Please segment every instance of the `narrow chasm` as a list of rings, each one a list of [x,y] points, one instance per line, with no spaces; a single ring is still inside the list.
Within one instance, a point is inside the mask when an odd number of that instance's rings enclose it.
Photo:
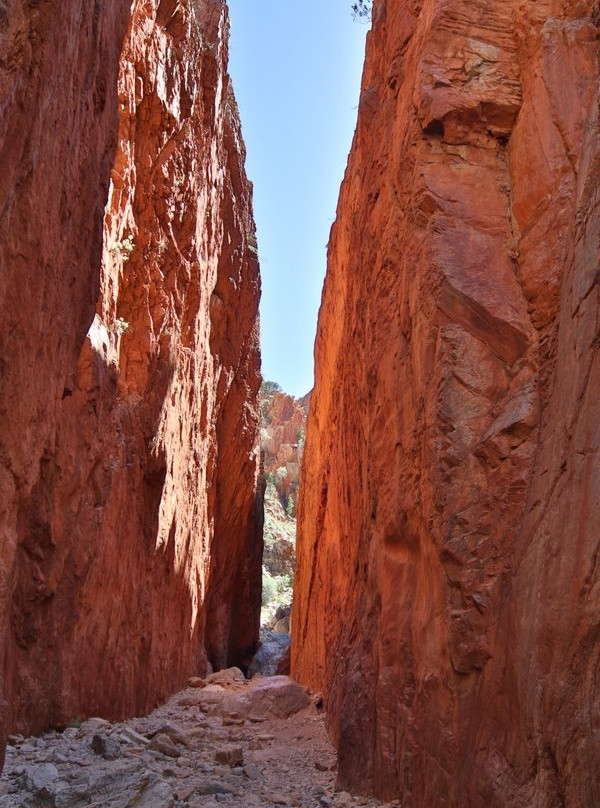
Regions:
[[[309,230],[300,216],[302,198],[313,211],[327,195],[317,146],[331,140],[324,126],[344,113],[337,77],[322,107],[312,98],[342,61],[333,52],[340,21],[323,35],[333,3],[239,3],[256,25],[247,41],[251,68],[266,54],[268,104],[280,120],[298,108],[283,61],[307,83],[312,118],[290,127],[309,162],[290,203],[275,193],[264,230],[293,225],[277,261],[259,251],[261,227],[229,64],[229,12],[226,0],[0,0],[0,808],[598,808],[600,804],[600,506],[600,241],[599,2],[590,0],[343,0],[345,12],[370,26],[354,135],[337,207],[327,242],[327,264],[314,352],[314,388],[297,398],[261,376],[260,265],[292,278],[294,287],[279,307],[279,381],[294,362],[292,317],[310,292]],[[287,139],[262,130],[268,162],[287,186],[294,157],[279,148]],[[311,74],[318,37],[330,61]],[[311,374],[285,379],[287,389],[304,392]],[[283,78],[281,105],[272,93],[274,73]]]
[[[326,734],[321,697],[289,678],[290,610],[295,564],[295,519],[308,397],[297,401],[261,378],[258,310],[261,288],[252,192],[238,108],[228,70],[229,14],[225,0],[140,0],[37,2],[10,0],[0,5],[0,265],[0,765],[0,808],[222,808],[291,806],[325,808],[335,801],[336,753]],[[263,486],[265,494],[265,555],[262,559]]]
[[[276,382],[264,380],[260,390],[261,432],[261,464],[264,481],[264,542],[262,572],[262,596],[260,646],[250,668],[251,672],[265,675],[290,674],[290,623],[293,589],[296,566],[296,519],[299,494],[300,471],[304,448],[310,393],[298,398],[286,394]]]

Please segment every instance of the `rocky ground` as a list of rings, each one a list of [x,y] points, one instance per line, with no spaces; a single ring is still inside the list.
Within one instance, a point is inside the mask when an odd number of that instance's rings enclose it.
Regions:
[[[326,736],[318,701],[286,676],[257,677],[247,682],[238,668],[213,674],[206,680],[190,680],[194,686],[179,693],[148,716],[113,724],[96,717],[74,726],[36,738],[11,737],[0,785],[1,808],[200,808],[238,808],[242,806],[295,806],[299,808],[348,808],[359,805],[380,806],[380,802],[335,791],[336,767],[335,753]]]

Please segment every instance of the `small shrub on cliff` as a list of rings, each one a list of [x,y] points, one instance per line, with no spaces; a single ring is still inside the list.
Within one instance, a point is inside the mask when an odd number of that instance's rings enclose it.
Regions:
[[[122,318],[116,318],[107,328],[107,330],[119,336],[129,329],[129,322]]]
[[[281,386],[275,382],[263,379],[261,385],[260,392],[261,396],[267,396],[275,393],[276,392],[281,392],[282,390]]]
[[[263,566],[262,589],[262,606],[264,607],[271,603],[275,598],[277,594],[277,585],[275,580]]]
[[[116,243],[113,248],[113,252],[118,255],[120,255],[123,261],[124,262],[128,261],[131,254],[135,248],[133,237],[130,235],[123,240]]]
[[[373,0],[356,0],[351,4],[351,8],[354,19],[363,19],[370,20],[372,11]]]
[[[280,575],[272,576],[267,569],[263,565],[263,589],[262,598],[263,606],[273,603],[278,603],[276,605],[287,604],[290,599],[291,591],[291,580],[289,575]]]
[[[273,474],[267,476],[267,484],[265,492],[264,537],[265,547],[270,548],[279,540],[287,541],[293,545],[295,542],[295,536],[296,530],[295,521],[289,517],[282,505],[273,480]]]
[[[282,575],[272,576],[267,569],[263,566],[262,589],[262,601],[261,624],[264,624],[269,621],[281,606],[290,607],[292,599],[292,582],[289,575]]]

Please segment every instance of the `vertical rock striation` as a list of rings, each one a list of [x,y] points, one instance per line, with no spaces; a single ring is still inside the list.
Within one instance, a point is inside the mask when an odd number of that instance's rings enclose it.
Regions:
[[[316,348],[316,386],[311,402],[301,486],[296,587],[293,617],[293,675],[327,695],[330,727],[339,747],[340,781],[353,788],[401,798],[404,807],[543,808],[566,805],[581,808],[600,803],[597,670],[600,575],[597,564],[600,469],[598,322],[598,8],[591,2],[456,0],[376,1],[361,94],[358,125],[332,233]]]
[[[227,72],[228,17],[224,0],[138,0],[134,2],[35,4],[9,0],[7,14],[0,8],[1,164],[10,168],[0,177],[1,333],[0,501],[2,533],[0,565],[1,733],[14,728],[30,731],[92,713],[115,717],[146,710],[199,669],[242,661],[257,640],[260,603],[261,517],[257,503],[259,416],[258,277],[251,203],[237,108]]]
[[[36,556],[53,551],[53,541],[42,523],[28,541],[22,525],[28,501],[51,463],[62,406],[61,400],[91,321],[98,295],[102,249],[102,220],[117,137],[117,77],[121,43],[126,29],[129,1],[116,0],[109,11],[99,12],[98,5],[81,0],[59,3],[9,0],[0,4],[0,259],[0,304],[2,308],[0,347],[0,751],[4,746],[4,736],[14,721],[14,696],[17,687],[16,648],[11,605],[17,556],[28,554],[38,569],[30,585],[39,587],[42,603],[47,578]]]

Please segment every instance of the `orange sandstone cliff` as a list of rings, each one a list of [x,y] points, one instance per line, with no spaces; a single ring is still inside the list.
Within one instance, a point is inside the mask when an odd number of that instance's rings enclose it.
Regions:
[[[259,465],[259,356],[257,315],[259,291],[250,187],[244,172],[244,152],[235,100],[227,73],[228,18],[224,0],[116,0],[103,4],[80,0],[34,3],[11,0],[0,9],[0,486],[0,735],[14,729],[30,732],[94,713],[112,717],[147,710],[193,673],[242,661],[258,638],[262,537],[256,488]]]
[[[345,786],[401,799],[403,808],[589,808],[600,803],[600,694],[598,687],[600,448],[599,272],[598,6],[585,0],[375,0],[356,132],[333,229],[316,346],[316,384],[311,402],[301,483],[296,590],[292,618],[294,675],[326,696],[330,728],[339,748],[339,780]]]

